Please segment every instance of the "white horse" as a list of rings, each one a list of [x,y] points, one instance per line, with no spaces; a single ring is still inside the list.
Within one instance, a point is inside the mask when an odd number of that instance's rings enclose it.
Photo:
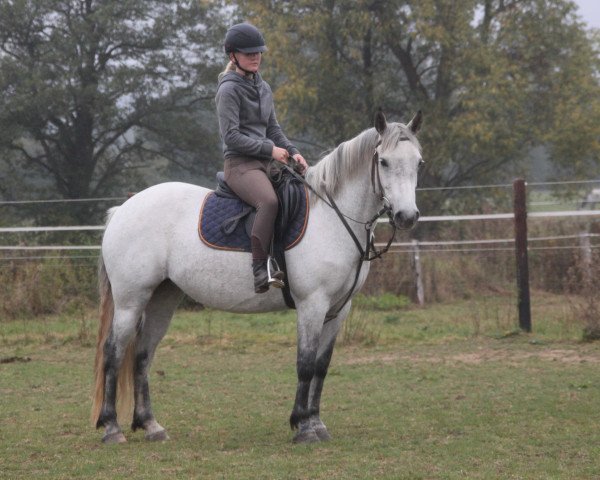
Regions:
[[[183,292],[207,307],[232,312],[268,312],[287,308],[280,290],[274,288],[259,296],[254,292],[250,253],[211,249],[199,240],[197,229],[199,209],[209,189],[185,183],[164,183],[149,188],[135,195],[109,215],[102,243],[100,268],[101,314],[96,356],[96,381],[92,416],[97,428],[105,426],[104,443],[118,443],[127,441],[117,421],[117,392],[120,403],[133,395],[134,405],[132,429],[143,428],[148,440],[168,440],[167,432],[155,419],[151,409],[147,374],[158,344],[166,332]],[[379,112],[372,128],[341,144],[307,172],[306,179],[319,196],[311,192],[311,209],[303,240],[286,253],[289,286],[297,309],[297,392],[290,420],[292,428],[298,429],[293,442],[311,442],[330,439],[329,434],[319,415],[320,398],[337,334],[350,309],[349,292],[355,283],[352,294],[360,289],[368,274],[368,261],[354,284],[358,264],[362,261],[355,242],[333,209],[320,197],[329,195],[348,219],[350,227],[365,249],[365,223],[388,201],[396,226],[409,229],[416,223],[419,214],[415,200],[418,170],[423,161],[416,135],[421,123],[420,111],[408,124],[391,123]],[[376,174],[381,192],[376,196],[371,180],[372,173]],[[376,170],[371,171],[372,159]]]

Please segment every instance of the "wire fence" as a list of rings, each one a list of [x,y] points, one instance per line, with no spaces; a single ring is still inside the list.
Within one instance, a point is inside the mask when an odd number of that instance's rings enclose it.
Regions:
[[[103,231],[104,225],[75,225],[73,226],[39,227],[8,227],[0,228],[0,233],[21,233],[54,232]],[[450,222],[476,220],[514,219],[514,213],[501,213],[499,214],[467,215],[448,215],[424,217],[420,218],[419,222]],[[0,251],[63,250],[100,250],[100,245],[0,245]],[[419,247],[436,247],[466,245],[514,243],[514,238],[503,238],[499,239],[450,240],[438,241],[418,241]],[[528,216],[534,218],[544,218],[600,216],[600,210],[591,210],[577,211],[541,212],[532,212]],[[529,238],[529,242],[549,241],[580,238],[587,236],[589,238],[599,238],[600,234],[587,233],[576,235],[559,235],[534,238]],[[390,245],[397,251],[399,247],[414,247],[414,242],[395,242]],[[376,247],[383,247],[384,243],[376,243]],[[549,249],[566,247],[546,247]],[[533,250],[541,247],[528,247]],[[579,246],[573,246],[570,248],[582,248]],[[381,220],[385,224],[388,220]],[[435,251],[431,249],[426,251]]]
[[[466,253],[500,251],[514,251],[514,245],[507,247],[463,248],[438,248],[442,247],[451,247],[481,245],[491,245],[514,244],[514,238],[499,238],[495,239],[454,240],[428,241],[395,242],[390,245],[390,251],[396,253],[413,253],[417,247],[422,252],[432,253],[449,252],[457,252]],[[600,238],[600,234],[583,232],[576,235],[558,235],[538,237],[529,237],[528,242],[532,243],[571,240],[577,239],[579,243],[575,245],[527,246],[529,251],[540,250],[551,250],[582,249],[581,240],[585,238],[592,239]],[[100,245],[0,245],[0,251],[7,251],[11,252],[24,251],[100,251]],[[98,255],[65,255],[43,256],[22,256],[0,257],[0,261],[61,259],[98,259]],[[376,242],[375,247],[380,248],[384,247],[386,243]],[[600,245],[591,244],[588,248],[597,249]],[[76,227],[67,229],[67,231],[77,231]],[[28,231],[39,231],[34,229]]]
[[[512,231],[514,212],[500,213],[422,216],[419,221],[425,225],[412,234],[425,236],[422,241],[397,241],[392,243],[389,255],[373,265],[364,292],[368,294],[387,292],[409,296],[420,303],[463,297],[465,291],[486,293],[512,291],[517,271],[514,260],[517,250]],[[98,262],[104,225],[6,225],[7,215],[0,231],[0,276],[5,286],[1,309],[11,304],[12,315],[42,311],[59,312],[69,300],[77,305],[95,302]],[[589,209],[562,208],[575,203],[555,200],[552,196],[541,194],[528,204],[534,210],[551,209],[555,211],[529,211],[526,216],[531,220],[527,249],[530,254],[533,287],[542,291],[570,292],[573,288],[573,274],[590,259],[595,258],[600,247],[600,230],[597,223],[600,219],[599,203],[590,197],[574,204]],[[0,213],[4,207],[29,211],[27,205],[66,205],[96,202],[99,209],[123,202],[128,197],[100,197],[96,198],[0,201]],[[421,191],[455,189],[460,190],[513,188],[512,184],[495,184],[452,187],[420,188]],[[529,183],[530,187],[542,188],[558,185],[579,185],[600,184],[600,180]],[[26,215],[19,215],[17,210],[10,210],[16,222],[34,222]],[[81,223],[101,223],[100,214],[93,217],[83,216]],[[433,222],[441,222],[440,228],[430,228]],[[385,245],[377,241],[376,247],[381,249]],[[49,215],[45,224],[54,223]],[[62,213],[53,218],[66,218]]]
[[[15,205],[65,203],[79,203],[94,202],[117,201],[122,201],[126,200],[132,196],[135,192],[128,192],[126,196],[104,197],[81,198],[73,199],[62,199],[8,200],[0,201],[0,206],[5,205]],[[418,187],[416,191],[435,191],[458,190],[489,189],[508,188],[512,188],[514,184],[509,183],[505,184],[462,185],[452,185],[436,187]],[[596,184],[600,185],[600,179],[584,179],[582,180],[568,180],[537,182],[526,182],[527,187],[541,187],[567,185],[589,185]]]
[[[452,252],[469,253],[503,251],[514,251],[514,238],[455,240],[433,241],[419,241],[417,245],[422,252],[433,253]],[[97,245],[21,245],[0,245],[0,252],[13,252],[13,256],[0,258],[2,262],[22,260],[49,260],[98,259],[97,255],[82,256],[78,255],[32,255],[14,256],[14,252],[52,251],[98,251],[101,247]],[[26,226],[0,227],[0,234],[44,233],[65,232],[100,232],[104,230],[104,225],[60,225],[58,226]],[[419,222],[448,222],[514,219],[514,213],[505,213],[427,216],[419,218]],[[53,199],[0,201],[0,206],[92,202],[112,202],[125,200],[133,194],[122,197],[103,197],[76,199]],[[528,212],[528,218],[571,218],[600,216],[600,210],[570,210],[562,211]],[[451,186],[417,188],[420,191],[485,189],[512,188],[513,184],[489,184],[487,185]],[[553,182],[536,182],[526,183],[531,187],[541,187],[563,185],[581,185],[600,184],[600,180],[566,180]],[[583,235],[560,235],[529,238],[530,243],[578,239],[580,243]],[[574,245],[528,246],[528,250],[557,250],[582,249],[581,243]],[[396,242],[391,245],[391,251],[398,253],[407,253],[414,252],[415,246],[414,242]],[[553,201],[551,202],[532,202],[533,205],[545,206],[566,204]],[[600,234],[587,234],[587,239],[598,238]],[[582,201],[577,204],[594,204],[594,201]],[[376,247],[380,248],[385,244],[377,243]],[[589,245],[589,248],[598,248],[598,245]],[[381,224],[388,221],[380,219]]]

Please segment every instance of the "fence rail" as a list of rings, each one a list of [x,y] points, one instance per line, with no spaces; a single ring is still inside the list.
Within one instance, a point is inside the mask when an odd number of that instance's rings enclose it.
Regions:
[[[105,226],[101,225],[102,226],[51,226],[29,227],[4,227],[0,228],[0,233],[10,233],[33,232],[49,232],[72,231],[100,231],[104,230]]]
[[[4,227],[0,228],[0,233],[50,232],[71,231],[101,231],[105,228],[104,224],[94,226],[51,226],[29,227]],[[514,219],[514,213],[500,213],[498,214],[481,214],[459,215],[429,216],[420,217],[418,222],[460,221],[483,220]],[[567,217],[600,216],[600,210],[577,210],[573,211],[534,212],[528,213],[528,217],[536,218]],[[378,223],[388,223],[389,220],[379,218]]]

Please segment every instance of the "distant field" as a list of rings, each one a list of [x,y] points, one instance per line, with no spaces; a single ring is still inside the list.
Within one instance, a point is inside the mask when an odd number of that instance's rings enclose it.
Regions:
[[[205,311],[179,313],[159,350],[150,376],[154,407],[158,420],[169,430],[172,440],[163,444],[145,443],[142,433],[125,430],[129,443],[107,447],[100,444],[101,433],[89,425],[89,413],[95,320],[93,312],[73,316],[0,322],[0,453],[0,479],[62,478],[345,479],[389,478],[424,479],[600,479],[600,343],[580,343],[581,328],[573,319],[565,297],[533,294],[534,333],[529,335],[515,332],[514,299],[507,297],[484,298],[425,308],[375,310],[372,301],[356,310],[338,344],[323,397],[322,416],[334,438],[331,442],[305,446],[292,445],[288,421],[295,391],[295,326],[293,313],[247,316]]]

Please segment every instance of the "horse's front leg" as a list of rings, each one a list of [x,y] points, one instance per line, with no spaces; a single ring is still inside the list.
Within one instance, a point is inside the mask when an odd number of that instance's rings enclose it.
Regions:
[[[290,425],[292,429],[299,429],[293,439],[294,443],[308,443],[320,441],[310,422],[309,396],[311,384],[316,370],[316,362],[319,344],[319,339],[323,326],[323,321],[328,304],[322,299],[311,299],[298,306],[297,337],[297,372],[298,382],[294,406],[290,418]]]
[[[332,439],[325,425],[320,418],[320,401],[325,378],[330,364],[336,339],[340,328],[344,320],[347,316],[350,310],[350,303],[348,303],[336,317],[325,324],[322,331],[319,343],[319,348],[316,359],[315,372],[310,388],[309,395],[309,399],[310,425],[321,441],[326,441]]]

